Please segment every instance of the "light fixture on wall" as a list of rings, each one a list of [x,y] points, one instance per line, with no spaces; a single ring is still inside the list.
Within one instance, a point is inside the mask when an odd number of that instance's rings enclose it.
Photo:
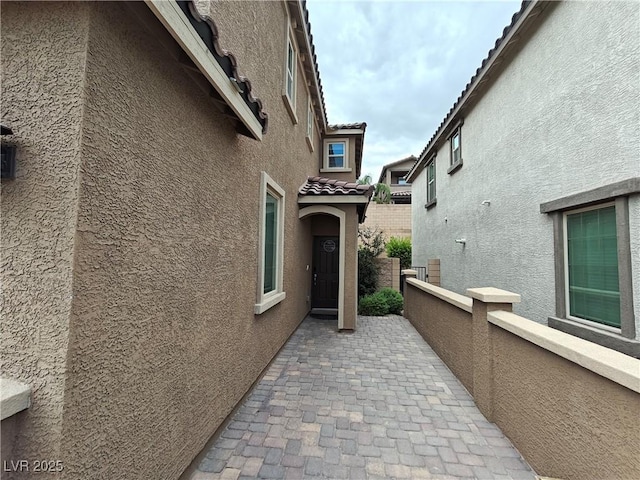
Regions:
[[[1,146],[0,158],[1,162],[1,168],[0,177],[3,179],[15,179],[16,171],[16,145],[7,145],[3,143]],[[4,136],[13,134],[12,129],[4,125],[0,125],[0,134]]]
[[[481,202],[481,205],[488,206],[490,206],[491,202],[490,200],[485,200]]]
[[[455,242],[458,243],[462,244],[463,246],[466,245],[466,240],[465,238],[461,238],[459,239],[455,239]]]

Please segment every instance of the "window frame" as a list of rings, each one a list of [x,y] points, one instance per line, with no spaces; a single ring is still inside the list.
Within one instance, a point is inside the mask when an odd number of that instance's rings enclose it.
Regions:
[[[298,119],[296,113],[296,106],[298,71],[297,73],[298,57],[298,51],[293,32],[291,28],[291,23],[288,19],[286,27],[286,40],[285,45],[284,68],[283,91],[282,95],[287,110],[292,120],[293,124],[298,124]],[[289,54],[291,50],[293,59],[292,69],[289,68]],[[289,81],[291,78],[291,95],[289,92]]]
[[[640,177],[633,177],[621,181],[546,202],[540,204],[540,212],[551,216],[553,227],[555,271],[555,316],[548,316],[548,326],[632,356],[640,357],[640,340],[636,339],[636,329],[633,292],[633,278],[631,248],[631,233],[629,203],[630,196],[640,194]],[[567,317],[565,274],[565,244],[564,213],[570,213],[586,207],[599,207],[615,202],[619,285],[620,299],[620,316],[621,328],[617,331],[612,327],[593,321]]]
[[[254,314],[261,314],[282,301],[286,298],[283,282],[284,262],[284,239],[285,207],[285,192],[264,170],[261,175],[259,222],[258,266],[257,299],[254,308]],[[266,293],[264,292],[266,257],[266,213],[267,193],[277,200],[276,233],[276,248],[275,257],[276,273],[275,277],[276,284],[274,289]]]
[[[351,172],[349,150],[350,146],[349,139],[345,138],[339,139],[325,139],[323,143],[323,167],[320,172]],[[344,159],[342,167],[329,167],[329,148],[330,144],[337,144],[339,143],[344,144],[344,152],[343,157]]]
[[[437,204],[437,172],[436,155],[433,155],[430,159],[425,165],[426,185],[426,197],[427,201],[425,205],[425,208],[429,209]],[[430,182],[429,175],[430,167],[433,167],[433,177],[432,182]],[[433,196],[430,195],[430,184],[433,183]]]
[[[462,123],[453,130],[452,134],[448,137],[449,147],[450,165],[447,171],[448,175],[453,173],[462,167],[463,163],[462,152],[462,146],[461,135]],[[458,148],[454,150],[453,146],[455,137],[458,139]],[[456,161],[454,158],[454,152],[459,151],[459,157]]]
[[[565,317],[571,320],[605,330],[620,334],[621,332],[621,327],[616,327],[597,321],[571,315],[570,291],[569,276],[569,257],[568,228],[567,221],[569,215],[573,215],[590,211],[598,210],[616,206],[615,202],[607,202],[581,208],[562,211],[563,242],[564,282],[565,310]],[[618,293],[620,293],[620,275],[618,275]],[[618,226],[616,221],[616,236],[618,231]],[[617,258],[618,266],[621,258]],[[622,317],[619,322],[622,324]]]
[[[313,143],[315,124],[315,114],[313,108],[313,103],[310,94],[308,94],[307,122],[307,126],[306,139],[308,146],[311,152],[315,151]]]

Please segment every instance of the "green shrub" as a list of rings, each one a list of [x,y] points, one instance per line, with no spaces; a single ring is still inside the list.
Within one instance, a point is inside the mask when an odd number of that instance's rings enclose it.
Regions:
[[[400,269],[407,269],[411,267],[412,251],[411,238],[406,238],[391,237],[386,246],[387,257],[394,257],[400,259]]]
[[[375,293],[378,284],[379,268],[374,259],[383,252],[385,247],[383,234],[376,229],[367,227],[359,229],[358,236],[361,243],[358,252],[358,296],[360,297]]]
[[[389,313],[396,314],[400,315],[403,308],[403,298],[401,294],[397,291],[391,288],[385,288],[377,293],[385,297],[388,307]]]
[[[377,287],[379,271],[378,266],[375,261],[375,258],[370,251],[362,248],[358,250],[358,296],[361,297],[375,293]]]
[[[358,312],[360,315],[373,316],[385,316],[389,311],[389,307],[386,301],[386,297],[379,292],[374,294],[365,296],[360,299]]]

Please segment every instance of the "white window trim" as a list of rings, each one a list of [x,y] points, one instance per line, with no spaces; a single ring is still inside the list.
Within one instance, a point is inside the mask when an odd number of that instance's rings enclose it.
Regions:
[[[313,104],[309,92],[308,93],[307,123],[306,139],[308,146],[311,152],[315,151],[314,150],[313,139],[314,135],[315,123],[315,116],[313,108]]]
[[[283,289],[284,253],[285,192],[264,170],[261,174],[259,225],[258,271],[257,294],[257,302],[254,309],[254,314],[261,314],[282,301],[286,298],[286,294]],[[278,206],[277,215],[278,223],[276,231],[277,236],[276,241],[277,246],[276,253],[276,288],[272,291],[265,294],[264,291],[264,265],[265,247],[266,197],[268,192],[278,200]]]
[[[298,119],[296,113],[296,104],[298,72],[297,73],[298,59],[298,50],[294,34],[291,28],[291,23],[288,18],[286,25],[286,30],[285,34],[286,38],[285,46],[284,67],[283,92],[282,94],[285,106],[294,124],[298,124]],[[293,51],[294,57],[292,77],[293,77],[292,94],[293,98],[289,97],[287,86],[289,78],[289,47],[291,47]]]
[[[161,22],[176,41],[192,60],[199,70],[203,74],[256,139],[262,140],[262,127],[232,82],[194,29],[185,15],[176,3],[163,0],[144,0],[151,10]]]
[[[349,139],[325,139],[323,143],[323,168],[319,171],[324,172],[352,172],[352,168],[350,167],[349,150]],[[344,143],[345,146],[344,151],[344,163],[343,167],[337,167],[333,168],[329,167],[329,144],[333,143]]]
[[[571,310],[570,305],[569,276],[568,256],[569,256],[568,246],[567,217],[569,215],[615,206],[615,201],[598,204],[587,207],[564,211],[562,216],[564,251],[564,273],[566,318],[579,323],[619,334],[621,333],[621,328],[614,327],[599,322],[570,315]]]

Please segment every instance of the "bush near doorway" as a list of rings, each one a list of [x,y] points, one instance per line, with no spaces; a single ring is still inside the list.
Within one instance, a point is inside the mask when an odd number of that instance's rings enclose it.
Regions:
[[[403,299],[400,293],[390,288],[384,288],[378,292],[360,298],[358,312],[360,315],[375,316],[383,316],[389,314],[401,314],[403,306]]]
[[[412,251],[411,239],[407,237],[402,238],[398,237],[391,237],[391,239],[387,242],[386,247],[387,256],[401,259],[400,260],[400,269],[407,269],[411,267]]]

